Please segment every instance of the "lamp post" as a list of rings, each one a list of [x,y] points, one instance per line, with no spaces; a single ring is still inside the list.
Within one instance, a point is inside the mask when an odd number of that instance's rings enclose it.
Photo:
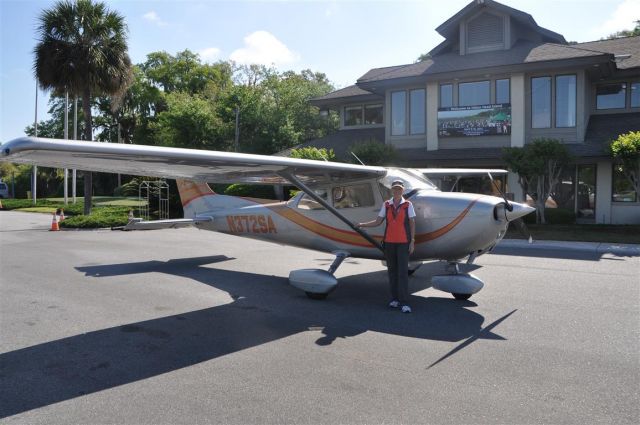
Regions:
[[[37,191],[37,167],[35,164],[33,167],[33,171],[31,184],[32,194],[32,201],[33,205],[36,205]],[[34,134],[36,138],[38,135],[38,122],[37,118],[38,96],[38,83],[36,80],[35,104]]]
[[[64,139],[68,141],[68,117],[69,97],[68,92],[65,92],[65,99],[64,122]],[[66,167],[64,170],[64,205],[68,205],[68,170]]]

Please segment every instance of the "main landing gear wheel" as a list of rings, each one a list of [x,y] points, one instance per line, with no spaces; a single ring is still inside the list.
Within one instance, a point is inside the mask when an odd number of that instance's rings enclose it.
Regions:
[[[328,294],[329,293],[318,293],[308,292],[307,290],[306,294],[310,299],[317,300],[323,300],[327,298]]]
[[[457,300],[468,300],[471,296],[473,294],[466,294],[456,293],[452,293],[453,297]]]

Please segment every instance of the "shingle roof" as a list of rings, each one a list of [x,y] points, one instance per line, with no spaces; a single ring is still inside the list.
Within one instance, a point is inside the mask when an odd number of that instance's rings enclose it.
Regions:
[[[640,67],[640,36],[636,36],[632,37],[626,37],[608,40],[603,40],[590,42],[580,43],[574,46],[595,51],[605,52],[616,55],[631,55],[631,57],[617,60],[616,63],[618,69],[626,69]]]
[[[358,79],[358,84],[377,81],[424,76],[443,73],[466,70],[550,61],[603,56],[609,53],[580,47],[582,45],[566,45],[551,43],[544,43],[538,44],[520,39],[510,50],[501,50],[463,55],[453,52],[441,54],[422,62],[386,68],[378,68],[371,70]],[[640,44],[640,37],[638,37],[637,44]]]
[[[356,96],[367,95],[372,95],[372,93],[368,91],[364,90],[360,88],[356,85],[350,85],[352,86],[345,87],[322,96],[317,97],[310,99],[311,102],[325,100],[344,98]]]

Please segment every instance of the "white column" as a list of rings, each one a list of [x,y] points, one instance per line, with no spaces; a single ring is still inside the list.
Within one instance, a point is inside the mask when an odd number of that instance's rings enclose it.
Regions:
[[[438,150],[438,130],[437,126],[438,102],[438,82],[429,82],[427,86],[427,150],[431,151],[434,150]]]
[[[523,73],[519,73],[511,75],[511,115],[512,119],[511,136],[511,147],[523,147],[525,143],[525,121],[526,81],[525,77]]]
[[[513,200],[516,202],[525,202],[525,195],[523,189],[518,180],[518,175],[510,171],[507,176],[507,180],[508,192],[513,193]]]
[[[608,161],[597,162],[597,169],[596,174],[597,178],[596,185],[596,195],[595,218],[597,224],[612,224],[611,210],[612,188],[612,163]]]

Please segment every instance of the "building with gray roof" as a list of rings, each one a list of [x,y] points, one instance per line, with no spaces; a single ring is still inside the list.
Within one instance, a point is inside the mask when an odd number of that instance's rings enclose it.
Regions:
[[[556,138],[566,145],[572,157],[572,164],[563,171],[562,182],[550,205],[574,211],[579,221],[597,223],[640,223],[640,199],[608,154],[608,143],[623,133],[640,130],[640,37],[627,37],[581,43],[568,43],[561,34],[538,26],[531,15],[491,0],[475,0],[435,29],[446,39],[429,52],[428,58],[420,62],[372,69],[363,74],[355,84],[309,101],[322,110],[336,110],[340,116],[340,131],[321,139],[310,141],[304,145],[332,148],[340,158],[349,158],[352,144],[364,141],[375,141],[394,146],[398,152],[400,165],[418,167],[503,167],[502,150],[507,147],[522,147],[538,138]],[[503,183],[518,201],[526,198],[515,176],[511,172]]]

